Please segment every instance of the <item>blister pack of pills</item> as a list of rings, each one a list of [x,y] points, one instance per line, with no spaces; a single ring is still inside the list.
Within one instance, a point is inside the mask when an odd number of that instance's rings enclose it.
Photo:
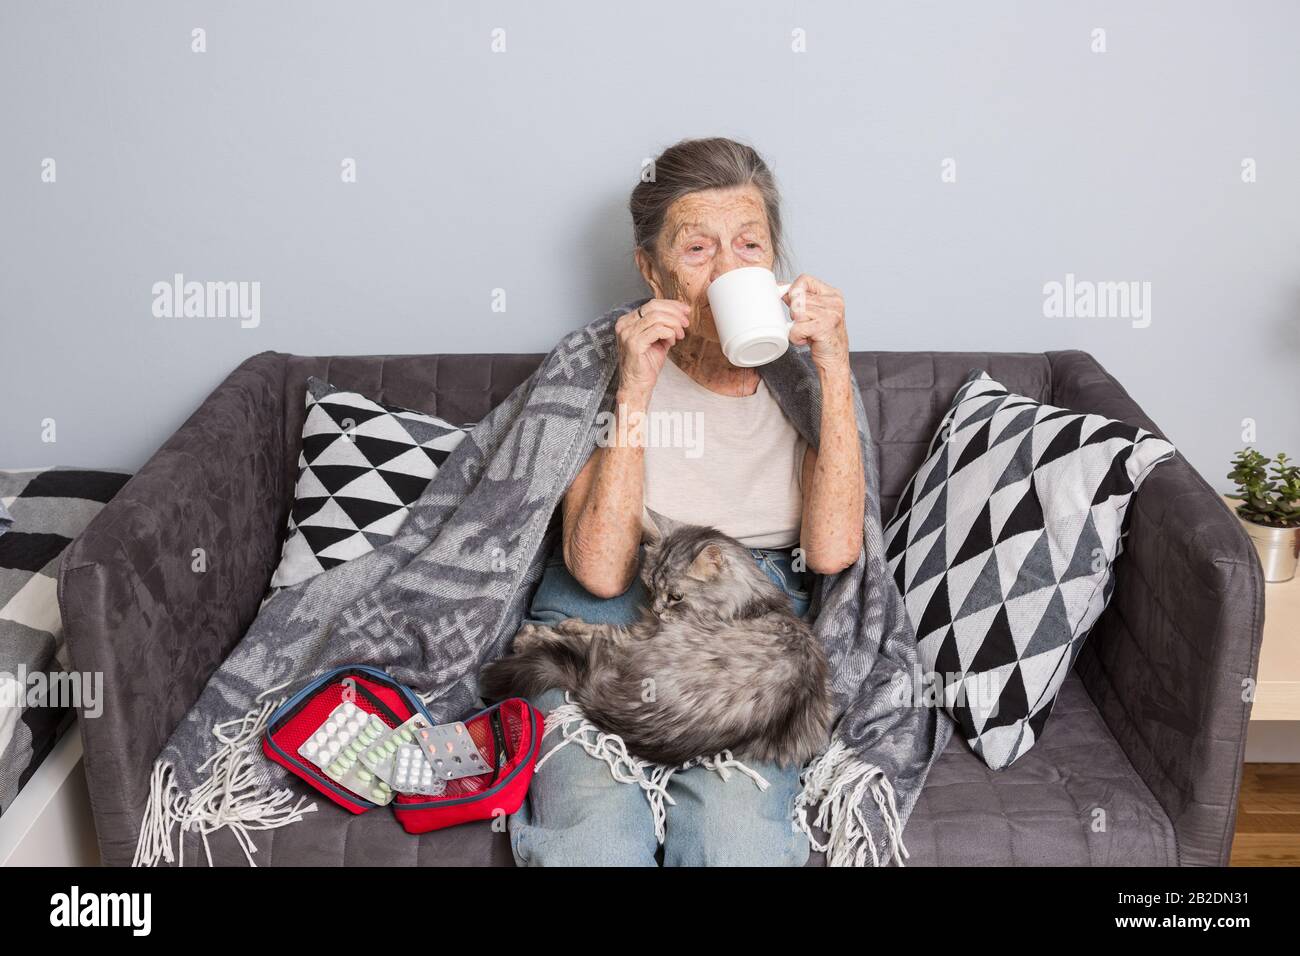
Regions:
[[[419,745],[411,744],[399,746],[394,759],[394,776],[390,781],[397,791],[404,794],[441,795],[446,789],[445,779],[437,775],[426,757],[424,750]]]
[[[377,715],[367,713],[350,700],[345,700],[332,711],[327,719],[298,749],[298,753],[323,770],[327,776],[347,789],[380,805],[392,802],[394,789],[378,772],[378,768],[390,765],[398,745],[392,743],[393,732]]]
[[[493,769],[485,760],[463,722],[457,722],[446,724],[415,726],[414,731],[417,741],[423,750],[436,775],[444,780],[449,780],[492,773]]]
[[[417,743],[414,732],[417,727],[428,724],[417,714],[397,727],[390,730],[386,728],[386,733],[371,743],[361,754],[361,758],[366,767],[390,785],[394,785],[394,773],[395,757],[400,747]]]

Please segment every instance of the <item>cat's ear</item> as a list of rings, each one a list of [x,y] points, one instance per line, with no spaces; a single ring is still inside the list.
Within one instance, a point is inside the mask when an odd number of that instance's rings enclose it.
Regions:
[[[721,548],[715,543],[710,543],[703,548],[693,561],[687,571],[688,575],[698,580],[707,581],[714,579],[723,570],[725,563],[725,557]]]
[[[660,544],[665,537],[676,527],[677,523],[663,515],[643,505],[642,518],[642,541],[651,546]]]

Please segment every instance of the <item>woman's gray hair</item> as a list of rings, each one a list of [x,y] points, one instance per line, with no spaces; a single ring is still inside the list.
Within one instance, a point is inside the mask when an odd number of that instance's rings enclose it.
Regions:
[[[663,228],[668,210],[672,203],[686,195],[705,190],[734,188],[753,184],[758,190],[765,206],[774,257],[774,265],[782,267],[786,264],[780,209],[780,198],[773,174],[757,151],[748,145],[725,138],[685,139],[664,150],[653,162],[652,175],[648,181],[644,179],[633,189],[629,203],[636,246],[653,257],[657,255],[657,241]]]

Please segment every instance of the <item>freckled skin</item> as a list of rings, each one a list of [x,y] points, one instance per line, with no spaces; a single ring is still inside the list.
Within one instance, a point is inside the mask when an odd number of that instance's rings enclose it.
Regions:
[[[638,248],[636,263],[654,298],[618,320],[619,364],[616,414],[620,419],[646,412],[654,385],[671,349],[674,362],[699,384],[722,395],[753,395],[760,379],[757,369],[733,367],[723,354],[706,296],[707,285],[728,270],[749,266],[773,267],[774,259],[765,207],[758,189],[748,186],[688,194],[670,207],[653,256]],[[843,299],[838,290],[807,274],[798,276],[786,297],[795,325],[789,337],[793,345],[807,345],[821,384],[823,398],[819,450],[808,449],[803,465],[804,498],[800,542],[810,571],[833,574],[855,563],[861,551],[865,487],[854,410]],[[588,591],[601,598],[624,593],[636,574],[643,498],[644,448],[632,446],[597,448],[569,488],[563,501],[563,548],[567,568]]]

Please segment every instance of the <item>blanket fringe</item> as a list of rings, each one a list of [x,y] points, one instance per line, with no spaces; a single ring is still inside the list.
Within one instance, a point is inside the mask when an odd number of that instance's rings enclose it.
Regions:
[[[588,721],[578,704],[566,693],[566,703],[558,706],[544,718],[543,740],[554,731],[559,731],[561,740],[536,763],[535,772],[540,771],[552,755],[569,743],[576,743],[590,755],[607,763],[614,780],[623,783],[637,783],[648,800],[654,822],[657,841],[662,844],[665,840],[667,805],[676,803],[666,789],[674,773],[696,766],[706,767],[728,780],[733,769],[748,777],[763,791],[770,785],[764,777],[727,751],[705,758],[697,758],[679,766],[667,766],[650,762],[631,754],[620,736],[604,732]]]
[[[865,866],[869,858],[872,866],[882,865],[882,855],[862,807],[868,798],[877,805],[886,832],[883,859],[903,866],[908,853],[902,841],[902,822],[898,813],[892,786],[882,768],[866,762],[837,738],[801,773],[802,790],[795,800],[794,825],[806,833],[814,849],[827,854],[827,866]],[[829,834],[825,843],[820,842],[811,829],[812,824]],[[819,808],[810,826],[808,810],[813,807]]]
[[[306,813],[316,811],[316,804],[286,788],[268,789],[260,782],[266,765],[258,746],[271,714],[282,701],[264,701],[265,695],[279,689],[275,688],[258,697],[258,705],[241,717],[215,725],[212,732],[221,747],[197,769],[209,776],[186,796],[178,787],[171,762],[157,760],[151,774],[149,795],[132,866],[156,866],[163,862],[184,865],[184,840],[186,832],[198,830],[208,864],[213,865],[208,835],[223,828],[229,829],[251,866],[256,866],[253,856],[257,851],[251,832],[282,827],[301,820]],[[172,833],[177,834],[177,850],[173,852]]]

